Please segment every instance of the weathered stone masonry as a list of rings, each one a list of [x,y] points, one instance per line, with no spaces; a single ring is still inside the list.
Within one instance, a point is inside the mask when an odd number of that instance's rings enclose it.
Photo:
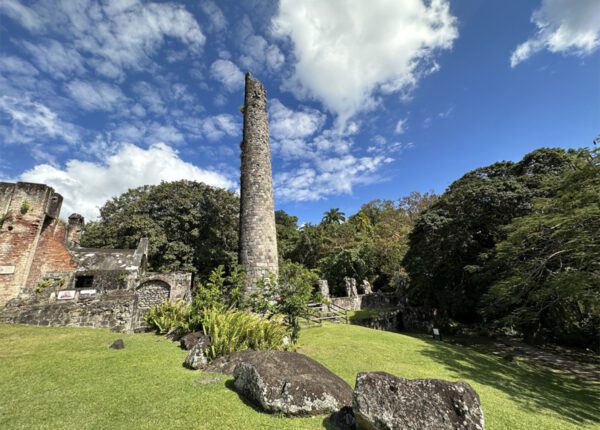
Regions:
[[[0,183],[0,299],[0,322],[16,323],[102,327],[126,331],[144,330],[146,326],[144,318],[150,307],[168,300],[191,300],[191,273],[147,273],[147,258],[148,240],[142,237],[136,249],[101,249],[81,248],[79,244],[85,221],[81,215],[72,214],[67,225],[58,219],[63,198],[47,185],[24,183]]]
[[[239,261],[246,273],[246,291],[251,290],[257,280],[269,274],[278,275],[278,262],[276,228],[275,222],[268,121],[266,105],[267,101],[266,91],[261,83],[253,78],[247,72],[245,84],[245,100],[243,110],[244,117],[243,132],[243,139],[241,145],[241,196],[240,221]]]

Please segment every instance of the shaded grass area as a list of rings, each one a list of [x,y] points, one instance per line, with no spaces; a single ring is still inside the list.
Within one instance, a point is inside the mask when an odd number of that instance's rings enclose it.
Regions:
[[[101,330],[0,325],[0,429],[73,429],[156,429],[324,429],[324,417],[290,419],[261,413],[242,401],[231,388],[231,379],[220,375],[212,380],[206,378],[215,376],[187,370],[180,366],[187,353],[165,338],[149,334],[123,335]],[[406,378],[431,377],[454,380],[463,379],[472,384],[482,399],[487,429],[557,429],[596,428],[600,427],[600,388],[559,375],[538,371],[521,364],[512,364],[467,348],[416,337],[372,330],[357,326],[326,324],[322,327],[303,330],[298,350],[316,359],[352,384],[358,371],[383,370]],[[124,338],[126,349],[118,351],[107,348],[117,338]]]

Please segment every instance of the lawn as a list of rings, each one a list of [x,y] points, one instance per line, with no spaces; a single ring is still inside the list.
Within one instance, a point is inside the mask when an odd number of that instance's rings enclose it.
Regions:
[[[186,370],[180,365],[187,354],[165,338],[149,334],[123,335],[97,329],[57,328],[0,325],[0,429],[172,429],[326,429],[325,417],[294,419],[260,413],[242,401],[230,388],[230,378],[220,375],[210,383],[212,375]],[[348,325],[326,325],[322,327],[303,330],[298,350],[316,359],[352,384],[358,371],[383,370],[407,378],[432,377],[453,380],[462,379],[472,384],[482,399],[487,429],[567,429],[600,427],[600,387],[549,372],[544,372],[476,352],[467,348],[424,339]],[[107,347],[118,337],[125,339],[126,349],[113,351]]]

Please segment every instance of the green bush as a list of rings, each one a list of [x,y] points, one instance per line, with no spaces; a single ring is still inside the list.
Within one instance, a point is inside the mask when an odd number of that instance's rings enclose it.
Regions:
[[[287,323],[292,329],[292,340],[296,342],[300,329],[299,318],[306,316],[307,312],[307,305],[312,301],[321,301],[320,295],[314,292],[313,284],[317,281],[318,276],[315,270],[308,269],[301,264],[288,261],[282,261],[279,268],[279,278],[277,283],[273,276],[258,280],[255,286],[256,290],[250,297],[249,305],[252,310],[270,318],[274,315],[284,314]]]
[[[191,306],[180,300],[176,302],[166,301],[154,307],[150,308],[149,312],[145,317],[145,321],[160,334],[164,334],[168,332],[172,329],[177,329],[182,334],[190,332],[196,326],[196,322],[192,315]]]
[[[213,308],[230,309],[240,307],[242,300],[244,284],[244,273],[239,265],[233,265],[227,275],[223,265],[220,265],[212,270],[205,283],[199,283],[196,288],[196,292],[192,306],[194,314],[199,314],[204,309]]]
[[[242,311],[236,310],[223,311],[217,308],[202,310],[200,318],[204,334],[211,338],[211,346],[208,352],[209,358],[213,359],[219,356],[246,349],[263,350],[286,350],[291,333],[286,325],[276,319],[267,320],[257,315]]]

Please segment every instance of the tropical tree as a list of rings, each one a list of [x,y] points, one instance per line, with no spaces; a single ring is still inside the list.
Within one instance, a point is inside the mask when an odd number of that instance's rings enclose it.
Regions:
[[[409,297],[413,304],[420,304],[436,308],[444,315],[462,322],[473,322],[481,320],[478,311],[482,294],[486,293],[491,282],[486,266],[494,254],[495,245],[506,238],[506,232],[503,228],[516,217],[527,215],[532,211],[532,198],[550,193],[552,189],[544,188],[542,184],[554,181],[564,172],[572,167],[581,156],[582,152],[543,148],[526,155],[519,163],[502,162],[474,170],[451,184],[447,191],[419,218],[409,238],[409,248],[402,262],[410,277]]]
[[[600,170],[599,159],[595,153],[584,165],[566,172],[559,180],[546,184],[546,196],[535,199],[532,213],[515,219],[504,230],[508,237],[496,245],[496,252],[489,269],[496,279],[490,290],[483,298],[483,314],[498,324],[521,331],[529,342],[539,342],[549,339],[557,342],[600,349]]]
[[[234,193],[193,181],[181,180],[131,189],[107,202],[100,210],[100,219],[87,225],[82,240],[82,246],[93,247],[124,248],[135,248],[141,237],[149,237],[149,268],[158,271],[192,271],[204,276],[221,264],[230,267],[237,259],[239,199]]]
[[[340,208],[331,208],[330,210],[325,212],[321,222],[324,224],[339,224],[343,223],[346,219],[345,214],[338,209]]]

